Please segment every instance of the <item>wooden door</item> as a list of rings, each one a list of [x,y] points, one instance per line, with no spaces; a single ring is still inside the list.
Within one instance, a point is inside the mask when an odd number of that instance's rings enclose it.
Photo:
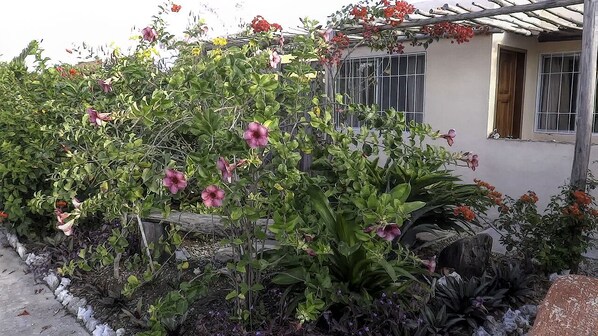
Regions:
[[[520,138],[521,111],[523,92],[523,78],[524,54],[519,52],[501,49],[499,59],[495,121],[495,128],[499,133],[501,138]]]

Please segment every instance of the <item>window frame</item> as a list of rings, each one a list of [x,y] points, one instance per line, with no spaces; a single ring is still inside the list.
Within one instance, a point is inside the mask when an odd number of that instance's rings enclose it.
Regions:
[[[581,50],[571,50],[573,51],[550,52],[539,53],[537,75],[535,104],[533,133],[542,134],[574,135],[576,131],[575,127],[576,123],[574,120],[574,129],[565,131],[556,129],[552,130],[539,128],[540,109],[542,104],[541,100],[542,86],[542,75],[544,74],[542,71],[544,64],[543,60],[547,56],[576,56],[580,58],[581,54]],[[575,120],[577,117],[577,105],[574,116]],[[579,93],[579,84],[577,95],[575,98],[577,101]],[[592,134],[598,134],[598,133],[593,132],[594,124],[592,126]],[[595,119],[596,111],[594,111],[594,117],[591,119]],[[580,74],[579,67],[577,73]],[[558,120],[557,122],[557,129],[558,127]],[[578,80],[579,82],[579,75]]]
[[[427,51],[414,51],[412,52],[397,54],[377,54],[379,53],[368,54],[344,58],[341,62],[365,60],[374,58],[379,65],[384,58],[391,58],[395,57],[399,59],[397,63],[399,65],[401,57],[417,56],[423,56],[424,62],[422,73],[417,73],[417,64],[416,67],[416,73],[411,74],[407,73],[402,75],[397,73],[396,78],[403,76],[405,77],[412,76],[417,79],[417,76],[423,76],[423,81],[421,98],[422,98],[421,104],[422,112],[401,111],[397,110],[406,114],[421,115],[421,123],[425,122],[426,100],[426,91],[427,83],[426,78],[428,63]],[[379,114],[383,112],[381,101],[379,101],[379,95],[381,87],[377,82],[374,88],[375,101],[374,104],[378,106]],[[337,72],[337,76],[334,80],[335,93],[340,94],[341,93],[337,86],[341,76],[339,68],[342,64],[338,64],[333,71]],[[356,125],[352,123],[348,123],[343,126],[354,128],[352,129],[356,130],[360,129],[361,125]],[[382,80],[383,76],[376,72],[376,80]],[[339,114],[336,111],[333,118],[338,119]],[[337,121],[337,126],[344,122]],[[344,77],[345,80],[354,77]],[[406,116],[406,123],[409,123]]]

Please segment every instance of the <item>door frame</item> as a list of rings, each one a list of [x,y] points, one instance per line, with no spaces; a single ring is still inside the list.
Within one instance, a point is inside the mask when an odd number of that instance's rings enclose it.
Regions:
[[[496,61],[495,84],[495,91],[493,105],[494,103],[493,116],[493,123],[492,130],[496,129],[496,124],[497,102],[499,90],[500,60],[500,55],[503,50],[519,53],[523,56],[521,62],[521,67],[517,63],[516,72],[516,80],[515,85],[516,95],[520,96],[520,105],[519,128],[519,138],[522,138],[523,132],[524,109],[525,97],[525,84],[527,73],[527,50],[525,49],[499,44],[498,44]],[[520,84],[521,88],[517,90],[518,83]]]

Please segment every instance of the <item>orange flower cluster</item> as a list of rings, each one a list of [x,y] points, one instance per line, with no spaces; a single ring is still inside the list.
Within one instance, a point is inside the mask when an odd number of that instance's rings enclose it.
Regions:
[[[576,203],[562,209],[562,213],[567,216],[571,216],[578,219],[583,219],[583,213],[579,207],[580,206]]]
[[[461,215],[465,220],[470,221],[474,220],[475,218],[475,213],[469,207],[465,205],[461,205],[461,206],[455,208],[453,212],[455,216],[459,216]]]
[[[55,206],[59,208],[61,207],[65,207],[67,206],[67,202],[63,200],[58,200],[60,201],[57,201],[55,205],[57,205]]]
[[[535,192],[531,191],[528,191],[527,193],[521,196],[519,200],[524,203],[528,203],[533,204],[537,203],[539,199]]]
[[[182,7],[182,6],[177,4],[173,4],[171,8],[171,11],[174,12],[179,12]]]
[[[592,200],[590,196],[586,193],[580,190],[572,192],[572,196],[576,199],[574,200],[581,205],[585,205],[586,206],[592,203]]]
[[[499,192],[495,190],[495,186],[492,185],[487,182],[481,180],[476,178],[474,181],[479,188],[485,188],[488,192],[487,196],[493,203],[499,206],[503,206],[503,195]]]

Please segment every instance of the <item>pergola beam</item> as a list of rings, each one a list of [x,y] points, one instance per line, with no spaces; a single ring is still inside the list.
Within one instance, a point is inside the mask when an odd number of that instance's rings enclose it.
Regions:
[[[402,23],[396,26],[388,25],[384,25],[379,27],[380,30],[407,28],[419,27],[443,22],[466,21],[475,19],[491,17],[492,16],[539,10],[583,4],[583,0],[547,0],[545,1],[529,4],[507,6],[479,11],[438,17],[425,19],[411,20]],[[355,28],[354,30],[346,33],[355,33],[363,31],[363,28]]]
[[[579,70],[580,74],[576,121],[576,137],[571,177],[571,186],[576,189],[585,191],[587,182],[587,177],[590,158],[592,133],[593,115],[595,106],[596,88],[596,76],[598,49],[598,28],[596,24],[598,20],[598,0],[585,0],[584,9],[582,44]]]

